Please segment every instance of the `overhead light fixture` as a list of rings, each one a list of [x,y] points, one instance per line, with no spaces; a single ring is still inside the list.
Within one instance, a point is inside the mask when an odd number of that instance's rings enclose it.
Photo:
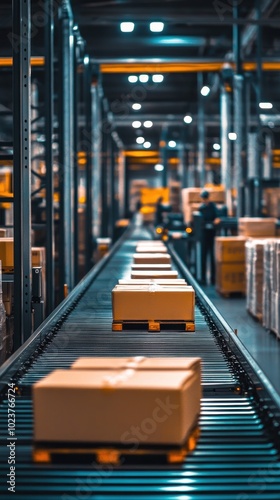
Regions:
[[[132,105],[132,109],[135,110],[140,110],[141,108],[141,104],[139,103],[135,103]]]
[[[151,143],[149,141],[145,141],[143,145],[145,149],[146,148],[147,149],[151,147]]]
[[[132,122],[132,127],[135,128],[140,128],[141,126],[141,121],[136,120]]]
[[[138,81],[138,77],[135,75],[132,75],[128,76],[128,81],[131,83],[136,83]]]
[[[229,135],[228,136],[229,140],[232,140],[233,141],[237,139],[237,134],[235,132],[231,132],[227,134]]]
[[[259,102],[259,107],[262,109],[271,109],[273,108],[273,104],[269,102],[261,102],[260,104]]]
[[[154,167],[155,170],[159,172],[164,170],[164,166],[161,164],[156,164]]]
[[[150,30],[153,32],[159,32],[163,31],[164,27],[164,23],[162,22],[151,22],[150,25]]]
[[[141,74],[140,76],[139,74],[139,81],[142,83],[147,83],[149,79],[149,75],[145,74]]]
[[[139,144],[143,144],[145,141],[144,137],[140,136],[136,138],[136,143]]]
[[[150,128],[153,126],[153,122],[149,120],[146,120],[146,122],[145,120],[143,124],[145,126],[143,127]]]
[[[171,140],[168,142],[168,146],[172,148],[175,148],[177,144],[176,143],[174,140]]]
[[[161,83],[163,81],[164,77],[162,74],[154,74],[153,76],[152,74],[152,79],[154,83]]]
[[[123,22],[120,24],[120,28],[122,32],[132,32],[134,30],[134,26],[135,26],[133,22]]]
[[[213,144],[213,149],[217,151],[219,151],[221,148],[220,144],[216,143]]]
[[[89,63],[89,56],[87,55],[85,56],[84,57],[84,63],[85,65]]]
[[[193,120],[191,116],[190,115],[186,115],[184,118],[184,122],[187,124],[190,124],[192,121]]]
[[[78,30],[78,26],[76,23],[73,27],[73,31],[77,31]]]
[[[203,86],[201,90],[201,95],[203,96],[207,96],[210,92],[210,88],[207,86]]]

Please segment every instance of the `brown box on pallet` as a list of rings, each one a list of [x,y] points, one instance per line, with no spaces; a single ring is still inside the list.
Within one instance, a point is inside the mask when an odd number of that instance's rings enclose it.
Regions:
[[[245,262],[245,246],[246,238],[243,236],[229,236],[225,237],[215,237],[215,257],[217,262]]]
[[[221,293],[227,293],[236,292],[245,293],[246,289],[246,280],[245,263],[224,263],[218,262],[216,265],[216,286],[217,290]]]
[[[130,369],[121,371],[106,370],[57,370],[33,385],[34,438],[36,442],[91,443],[104,443],[128,445],[132,443],[139,445],[156,444],[183,444],[192,429],[196,425],[200,410],[201,385],[199,375],[196,371],[163,370],[143,371]]]
[[[14,269],[14,239],[12,238],[6,237],[0,239],[0,259],[2,262],[2,268],[3,272],[13,271]]]
[[[134,357],[80,357],[72,364],[71,369],[96,370],[121,370],[125,369],[148,370],[191,370],[197,372],[201,379],[201,358],[195,357],[179,357],[175,358],[171,357],[152,357],[136,356]]]
[[[275,236],[276,232],[276,224],[277,220],[274,218],[253,218],[245,217],[243,218],[239,218],[238,223],[238,229],[239,235],[250,237],[268,237]]]
[[[200,196],[201,192],[205,189],[199,188],[189,187],[191,188],[186,188],[182,189],[182,200],[183,204],[196,203],[202,203],[202,201]],[[224,203],[225,201],[225,193],[224,189],[216,187],[208,187],[204,188],[209,192],[210,197],[210,200],[216,203]]]
[[[174,270],[163,270],[159,270],[153,269],[155,270],[144,271],[140,271],[132,270],[131,275],[131,279],[149,279],[147,280],[156,279],[176,279],[178,276],[178,272]]]
[[[137,253],[133,255],[133,258],[134,264],[171,264],[171,258],[169,254],[161,253],[143,253],[137,254]]]
[[[160,285],[171,286],[173,285],[178,286],[183,285],[187,285],[187,283],[184,279],[180,279],[179,278],[175,279],[122,279],[118,280],[118,284],[121,285]]]
[[[148,270],[154,271],[152,270],[159,271],[166,271],[171,270],[171,264],[159,264],[155,263],[151,264],[146,263],[148,264],[132,264],[131,269],[134,271],[150,271]]]
[[[164,286],[158,286],[143,285],[138,290],[130,289],[126,286],[119,285],[112,290],[113,321],[145,321],[149,320],[170,321],[194,321],[195,294],[194,289],[190,286],[183,287],[183,286],[176,287]]]

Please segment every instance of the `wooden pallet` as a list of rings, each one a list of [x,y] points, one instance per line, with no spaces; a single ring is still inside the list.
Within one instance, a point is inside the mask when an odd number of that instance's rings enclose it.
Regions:
[[[183,445],[154,445],[146,446],[141,444],[135,448],[131,448],[115,446],[97,446],[99,445],[87,446],[84,445],[74,446],[70,443],[68,448],[64,445],[55,444],[51,445],[45,445],[35,444],[32,455],[34,463],[63,463],[63,460],[70,459],[74,462],[79,462],[80,458],[87,459],[89,463],[110,464],[117,466],[123,465],[127,459],[143,459],[144,462],[147,457],[155,459],[163,459],[170,464],[182,463],[185,459],[196,447],[200,435],[200,431],[199,427],[195,427],[191,432]]]
[[[165,329],[170,329],[172,328],[189,332],[195,332],[195,325],[194,321],[172,321],[150,320],[145,321],[112,321],[112,331],[122,331],[126,329],[144,329],[151,332],[158,332]]]

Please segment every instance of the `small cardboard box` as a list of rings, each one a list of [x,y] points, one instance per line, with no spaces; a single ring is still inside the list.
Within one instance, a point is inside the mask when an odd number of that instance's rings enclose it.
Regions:
[[[118,284],[121,285],[151,285],[155,284],[169,286],[176,285],[174,286],[187,285],[187,283],[184,279],[180,279],[178,278],[176,279],[153,279],[155,280],[147,279],[122,279],[118,280]]]
[[[164,246],[163,242],[159,240],[140,240],[137,242],[137,246]]]
[[[170,270],[162,271],[154,269],[155,270],[143,271],[138,270],[140,271],[133,270],[131,273],[131,279],[149,279],[147,280],[156,279],[176,279],[178,276],[178,272],[174,270]]]
[[[7,272],[9,271],[13,271],[14,269],[14,239],[12,238],[6,237],[0,239],[0,259],[2,262],[2,270]]]
[[[189,433],[196,424],[200,411],[201,388],[199,374],[194,371],[164,370],[143,371],[130,369],[121,371],[107,370],[56,370],[46,377],[33,385],[34,437],[35,442],[92,443],[129,444],[133,443],[139,446],[150,444],[183,444]]]
[[[169,357],[152,357],[136,356],[134,357],[80,357],[72,364],[71,369],[96,370],[100,369],[105,370],[121,370],[125,369],[148,370],[192,370],[198,373],[201,378],[201,358],[195,357],[181,357],[177,358]]]
[[[131,269],[135,271],[142,271],[146,270],[147,271],[151,270],[166,271],[171,270],[171,264],[164,264],[166,263],[161,264],[153,263],[154,264],[150,264],[146,263],[148,264],[132,264]]]
[[[171,258],[169,254],[161,253],[141,253],[137,254],[137,253],[133,255],[133,260],[135,264],[171,264]]]
[[[157,252],[164,253],[168,253],[167,248],[163,245],[150,246],[150,245],[145,246],[143,245],[137,245],[136,250],[137,253],[159,253]]]
[[[119,285],[112,290],[113,321],[145,321],[149,320],[184,321],[194,321],[195,294],[194,289],[190,286],[182,286],[176,287],[155,285],[154,287],[143,285],[139,288],[135,290],[129,289],[129,287]]]
[[[227,236],[228,237],[215,237],[215,257],[217,262],[245,262],[245,246],[246,238],[242,236],[235,236],[231,237]]]
[[[275,236],[276,232],[276,225],[277,219],[273,218],[253,218],[245,217],[243,218],[239,218],[238,223],[238,231],[239,235],[250,237],[267,237]]]
[[[216,266],[216,286],[217,290],[221,293],[226,293],[235,292],[246,293],[246,272],[245,263],[224,263],[218,262]]]

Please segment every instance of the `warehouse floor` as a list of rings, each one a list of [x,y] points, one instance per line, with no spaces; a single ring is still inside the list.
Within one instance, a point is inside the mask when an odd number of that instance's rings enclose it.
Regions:
[[[264,329],[259,322],[252,317],[246,310],[246,299],[242,297],[235,297],[225,298],[220,296],[213,286],[204,286],[203,289],[209,298],[221,313],[225,319],[233,329],[237,329],[239,338],[244,345],[257,362],[269,379],[280,395],[280,341],[275,334]]]

